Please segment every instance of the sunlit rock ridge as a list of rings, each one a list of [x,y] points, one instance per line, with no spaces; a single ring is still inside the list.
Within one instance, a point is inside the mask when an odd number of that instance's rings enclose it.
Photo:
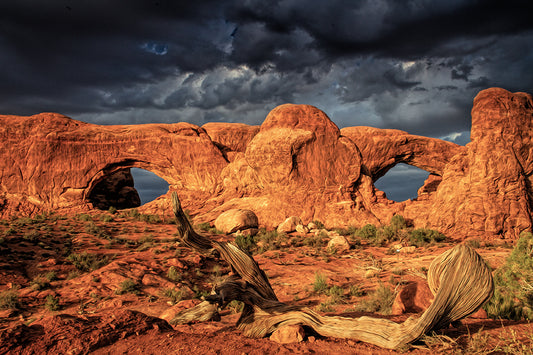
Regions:
[[[328,227],[388,223],[394,214],[401,214],[416,227],[432,228],[457,239],[472,237],[516,239],[522,231],[531,229],[533,155],[532,128],[533,102],[530,94],[509,92],[498,87],[480,91],[473,102],[471,142],[464,146],[433,138],[411,135],[403,131],[365,127],[349,127],[341,130],[320,110],[312,106],[287,104],[279,106],[270,112],[261,126],[230,123],[208,123],[201,127],[187,123],[102,126],[80,122],[56,113],[44,113],[27,117],[0,115],[0,216],[27,215],[49,211],[68,213],[86,211],[97,207],[91,197],[96,186],[116,173],[132,167],[142,168],[153,172],[169,183],[169,193],[139,208],[146,213],[170,213],[170,192],[177,191],[184,206],[197,221],[213,221],[220,213],[233,208],[251,209],[259,218],[259,225],[275,227],[289,216],[298,216],[305,222],[320,220]],[[398,163],[405,163],[427,171],[430,175],[414,200],[393,203],[373,183]]]

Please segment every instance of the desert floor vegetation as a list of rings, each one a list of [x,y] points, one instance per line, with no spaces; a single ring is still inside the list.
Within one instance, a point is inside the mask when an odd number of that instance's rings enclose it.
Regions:
[[[115,211],[111,210],[67,216],[48,214],[0,221],[0,333],[4,334],[16,324],[38,324],[52,315],[93,316],[116,312],[117,306],[140,311],[151,316],[159,317],[166,312],[192,307],[210,294],[215,286],[230,275],[231,270],[216,253],[206,255],[193,252],[179,241],[173,218],[142,214],[137,211]],[[401,322],[407,315],[390,315],[390,308],[397,294],[406,283],[415,280],[423,282],[430,262],[437,255],[453,246],[455,242],[434,231],[414,228],[400,216],[395,216],[386,226],[347,226],[330,230],[321,229],[316,233],[280,233],[262,228],[255,236],[222,234],[208,223],[196,225],[196,229],[216,240],[232,242],[251,254],[266,273],[276,294],[286,303],[308,307],[320,313],[352,317],[376,315]],[[425,337],[408,351],[444,352],[450,349],[457,353],[487,352],[491,349],[509,353],[526,353],[523,344],[533,344],[531,320],[531,234],[526,233],[515,245],[491,243],[480,240],[470,242],[494,270],[495,298],[485,306],[490,318],[480,320],[468,319],[462,324]],[[299,349],[313,349],[318,346],[355,351],[380,350],[358,342],[348,345],[337,340],[315,336],[315,341],[304,340]],[[348,250],[332,251],[326,247],[334,234],[346,237],[350,246]],[[234,302],[220,312],[222,318],[235,319],[243,309],[243,304]],[[206,324],[174,325],[178,331],[206,332]],[[214,336],[222,336],[232,322],[222,322]],[[239,333],[230,333],[230,337],[240,338]],[[511,298],[510,293],[520,296]]]

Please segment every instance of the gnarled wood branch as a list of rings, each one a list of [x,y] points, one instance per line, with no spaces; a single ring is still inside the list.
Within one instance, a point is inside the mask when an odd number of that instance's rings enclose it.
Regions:
[[[400,324],[388,320],[369,317],[351,318],[332,316],[323,316],[308,308],[289,305],[279,302],[265,274],[251,256],[233,244],[213,241],[195,232],[181,208],[177,194],[173,192],[172,197],[174,213],[177,219],[178,234],[184,244],[199,252],[206,252],[212,249],[219,251],[223,259],[231,265],[234,274],[223,283],[215,288],[215,294],[206,297],[207,302],[224,306],[232,300],[240,300],[246,305],[236,325],[245,335],[251,337],[264,337],[283,326],[299,324],[313,328],[318,334],[331,337],[352,339],[377,345],[384,348],[395,349],[419,339],[423,335],[431,331],[444,327],[473,313],[489,300],[493,293],[493,282],[491,272],[481,257],[474,250],[463,244],[458,245],[434,259],[428,270],[428,282],[435,297],[434,301],[418,319],[411,318]],[[173,321],[177,322],[181,319],[192,319],[186,314],[194,314],[194,317],[200,317],[201,310],[196,307],[177,316]]]

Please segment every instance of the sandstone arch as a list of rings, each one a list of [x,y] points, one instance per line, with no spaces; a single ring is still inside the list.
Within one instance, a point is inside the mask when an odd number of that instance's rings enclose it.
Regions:
[[[474,101],[471,142],[464,147],[437,139],[411,135],[402,131],[362,127],[338,128],[325,113],[312,106],[286,104],[273,109],[260,127],[237,124],[214,123],[199,127],[188,123],[104,126],[83,123],[55,113],[44,113],[28,117],[0,116],[0,216],[25,215],[47,211],[80,211],[88,209],[87,196],[98,180],[114,171],[131,165],[152,171],[169,183],[169,191],[183,192],[183,204],[201,221],[213,220],[221,213],[230,208],[252,209],[259,217],[260,223],[267,227],[275,227],[289,216],[297,215],[306,222],[317,218],[329,227],[387,223],[393,214],[401,213],[418,227],[431,227],[456,238],[479,237],[517,238],[521,232],[532,228],[533,192],[533,105],[531,95],[494,88],[480,92]],[[431,173],[415,201],[396,203],[386,199],[372,184],[400,161]],[[171,196],[167,194],[155,204],[143,206],[146,210],[167,211]]]

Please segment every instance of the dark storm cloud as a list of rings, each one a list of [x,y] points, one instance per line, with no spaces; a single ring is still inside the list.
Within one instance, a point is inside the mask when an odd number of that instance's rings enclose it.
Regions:
[[[229,110],[242,113],[247,107],[262,115],[266,113],[257,107],[269,102],[315,100],[308,103],[335,109],[335,105],[363,105],[375,116],[367,119],[376,125],[409,128],[437,135],[440,128],[465,129],[468,123],[452,124],[443,118],[451,112],[455,115],[450,122],[458,122],[459,112],[469,105],[476,91],[491,85],[500,85],[512,90],[531,91],[533,79],[530,73],[533,23],[529,17],[532,6],[530,1],[317,1],[213,1],[191,2],[157,1],[97,1],[53,0],[44,2],[23,0],[1,3],[0,8],[0,110],[6,113],[27,114],[43,111],[57,111],[76,116],[100,115],[135,110],[157,110],[162,120],[171,120],[176,111],[191,112],[203,117],[223,116]],[[447,105],[441,119],[412,116],[415,105],[424,116],[440,105]]]
[[[45,111],[59,112],[84,121],[105,124],[188,121],[199,125],[209,121],[224,121],[260,124],[271,109],[286,102],[312,104],[324,110],[340,127],[362,125],[405,130],[411,133],[447,139],[463,145],[468,142],[472,101],[479,90],[498,85],[511,91],[533,92],[533,20],[533,2],[529,0],[359,0],[271,0],[213,0],[191,1],[151,0],[18,0],[0,2],[0,114],[32,114]]]

